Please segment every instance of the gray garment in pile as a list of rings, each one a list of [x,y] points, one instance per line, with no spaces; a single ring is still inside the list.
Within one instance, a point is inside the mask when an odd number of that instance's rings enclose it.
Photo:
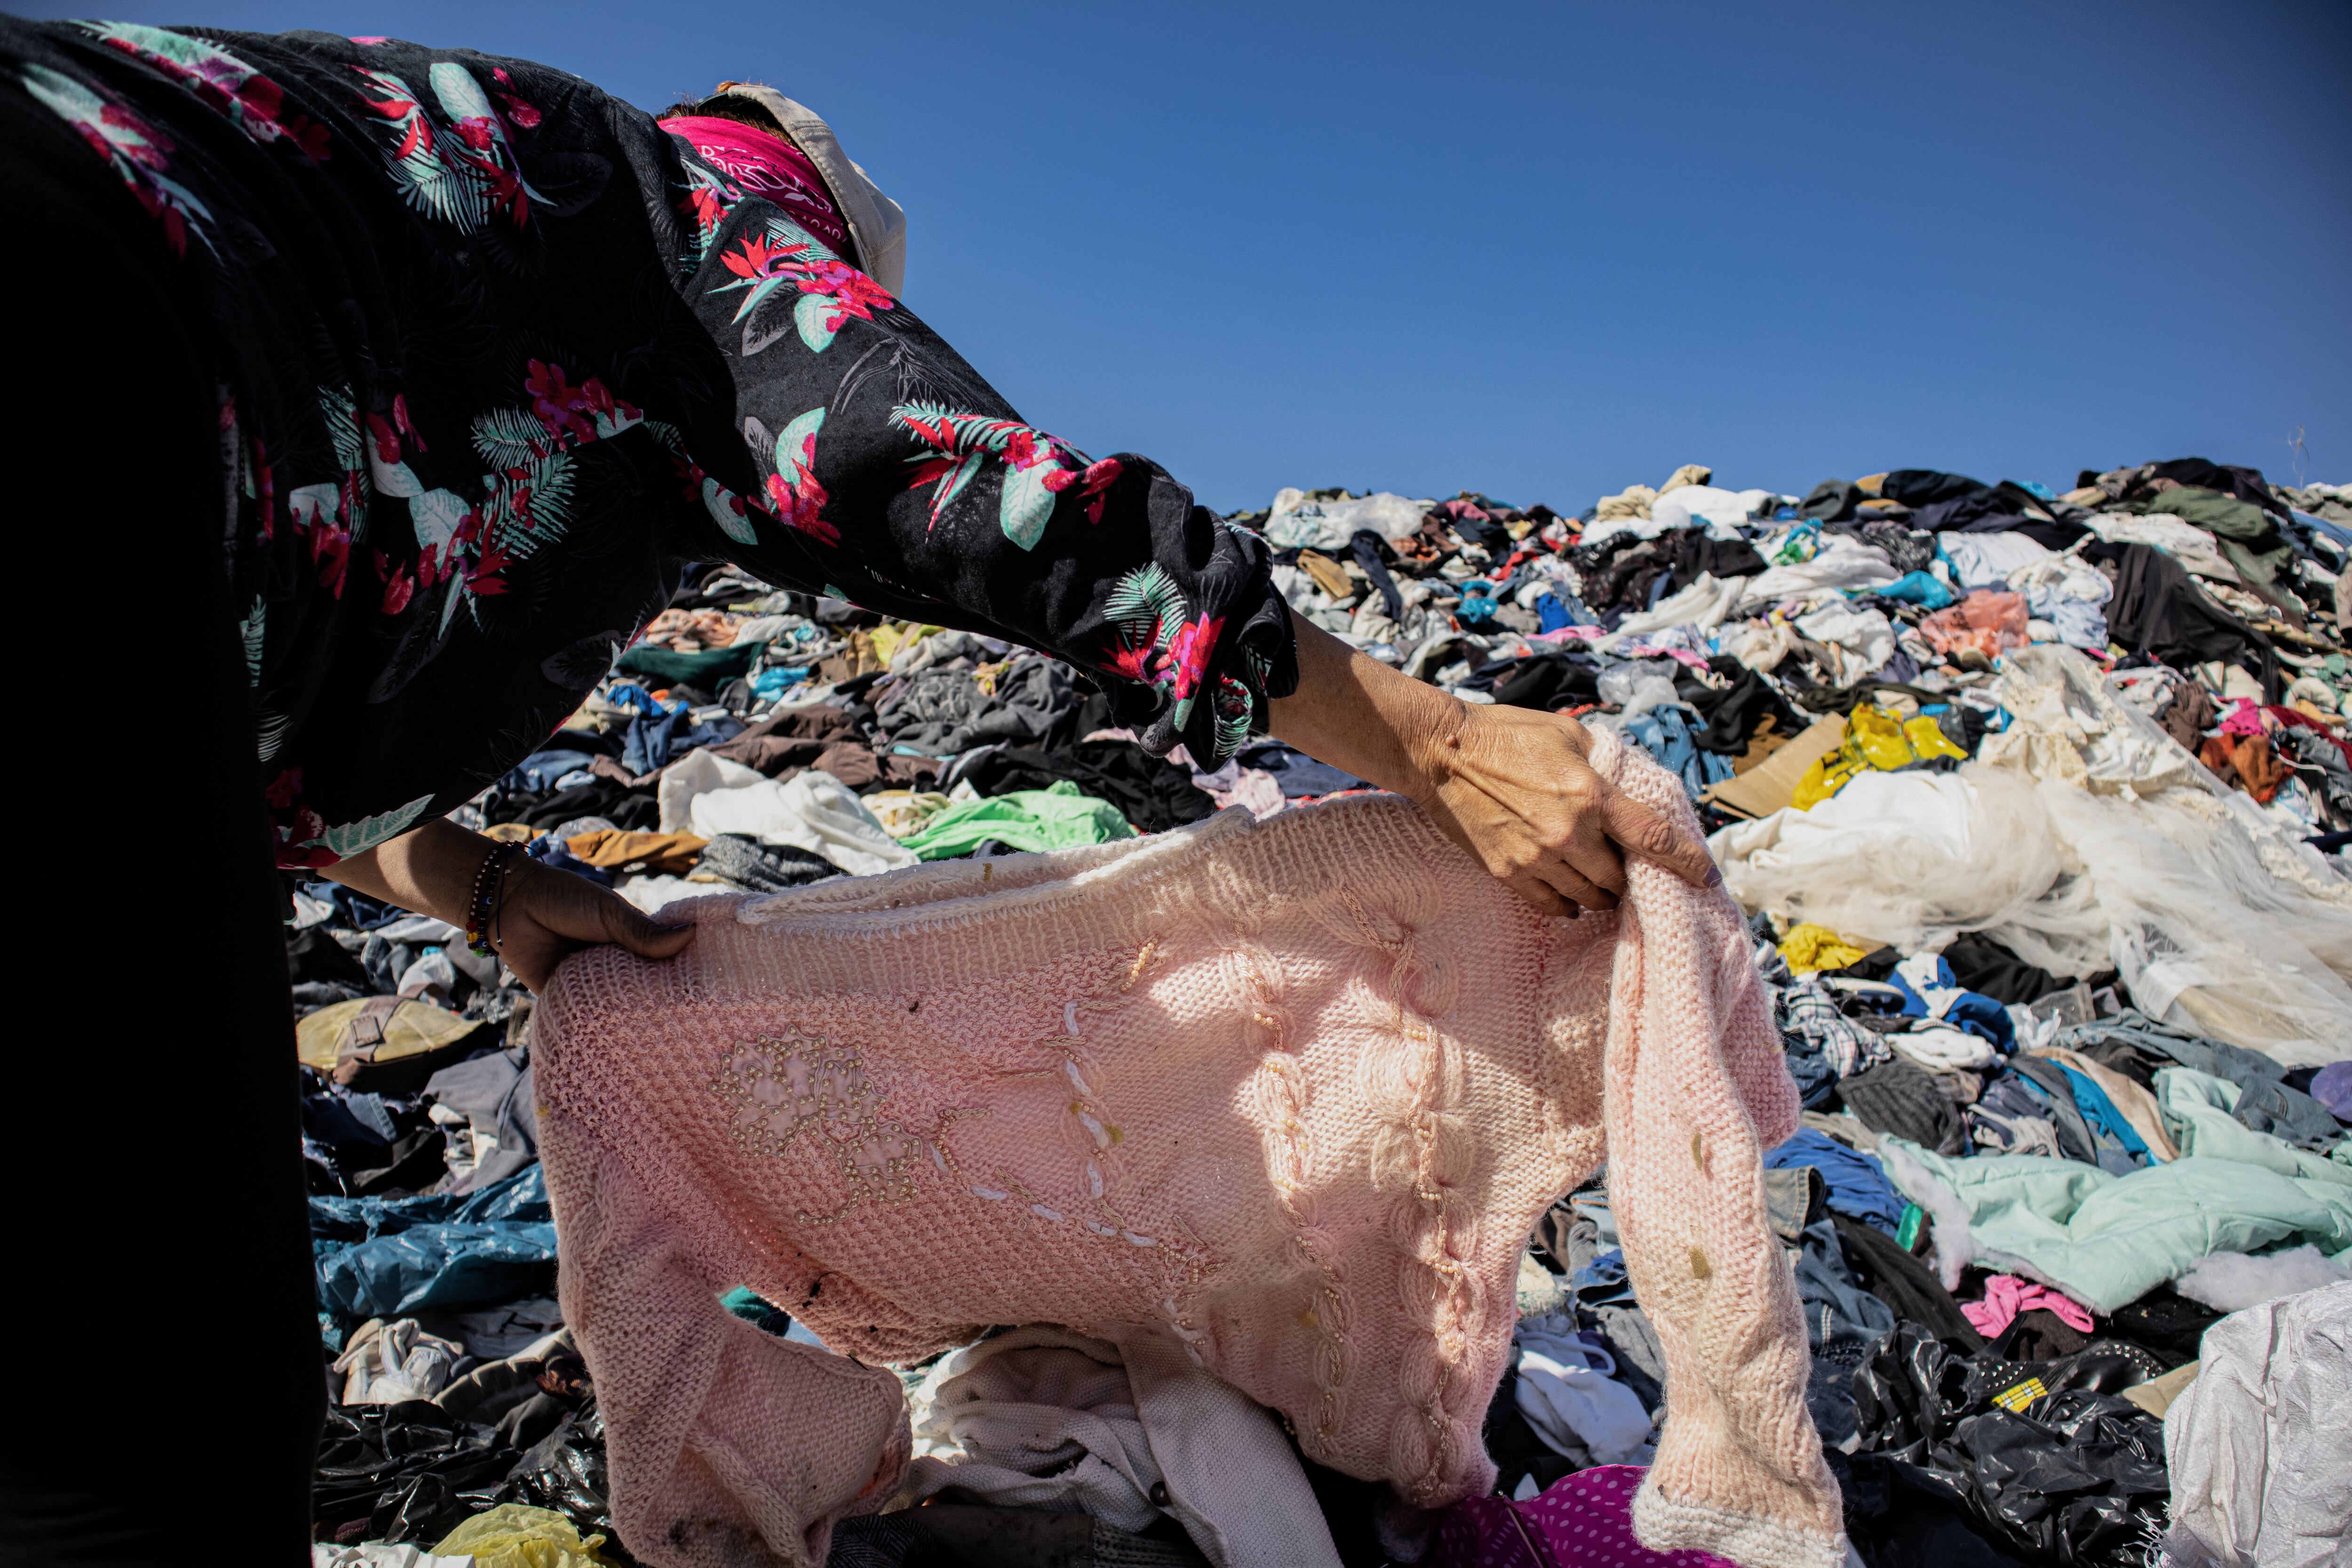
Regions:
[[[1054,659],[1032,659],[1017,662],[1000,675],[993,696],[982,696],[967,669],[939,668],[908,677],[877,705],[877,715],[892,745],[932,756],[949,756],[988,742],[1030,743],[1045,739],[1055,721],[1076,705],[1070,668]]]
[[[486,1149],[474,1167],[451,1186],[452,1193],[470,1193],[526,1168],[538,1160],[536,1119],[531,1070],[527,1046],[488,1053],[436,1073],[425,1084],[425,1096],[466,1117],[478,1146]],[[494,1149],[481,1143],[485,1138],[495,1142]]]

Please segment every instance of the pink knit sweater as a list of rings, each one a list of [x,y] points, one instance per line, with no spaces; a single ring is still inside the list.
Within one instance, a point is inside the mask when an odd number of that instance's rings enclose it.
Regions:
[[[539,1027],[540,1134],[561,1240],[562,1303],[596,1380],[608,1428],[615,1531],[639,1558],[658,1564],[821,1563],[835,1518],[876,1507],[894,1490],[910,1445],[898,1380],[884,1370],[970,1341],[984,1325],[1057,1322],[1102,1338],[1173,1335],[1216,1373],[1286,1417],[1308,1456],[1432,1506],[1492,1487],[1480,1422],[1511,1350],[1517,1261],[1535,1217],[1603,1159],[1633,1283],[1663,1341],[1673,1413],[1634,1513],[1646,1543],[1706,1549],[1761,1568],[1835,1568],[1844,1557],[1838,1500],[1801,1398],[1810,1361],[1790,1271],[1764,1221],[1759,1152],[1795,1130],[1799,1110],[1739,916],[1728,899],[1636,864],[1623,910],[1566,922],[1538,917],[1399,797],[1369,795],[1253,822],[1244,811],[1147,839],[1049,856],[935,865],[778,896],[698,900],[695,944],[668,964],[604,947],[569,960],[545,997]],[[724,1312],[717,1296],[747,1285],[811,1326],[838,1355],[772,1337]],[[1679,784],[1603,736],[1593,761],[1640,799],[1689,820]]]

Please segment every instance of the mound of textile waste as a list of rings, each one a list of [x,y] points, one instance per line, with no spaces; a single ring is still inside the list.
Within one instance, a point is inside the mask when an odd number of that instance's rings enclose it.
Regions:
[[[2187,458],[2080,475],[2072,489],[1901,468],[1785,493],[1722,486],[1696,464],[1567,514],[1465,492],[1446,500],[1297,489],[1229,521],[1265,534],[1293,608],[1370,656],[1470,701],[1541,709],[1612,730],[1681,777],[1751,930],[1806,1126],[1767,1157],[1767,1197],[1807,1315],[1811,1411],[1844,1492],[1848,1534],[1863,1563],[2196,1567],[2333,1561],[2352,1506],[2352,486],[2277,486],[2256,470]],[[314,1491],[318,1563],[622,1564],[675,1554],[612,1534],[598,1396],[553,1300],[557,1243],[536,1154],[530,994],[450,927],[322,881],[289,880],[289,933],[330,1419]],[[1262,817],[1370,785],[1268,737],[1214,770],[1144,752],[1080,673],[977,634],[898,621],[700,568],[548,742],[457,816],[649,909],[711,891],[770,892],[945,858],[1033,853],[1158,833],[1237,805]],[[1520,1260],[1516,1352],[1485,1424],[1500,1489],[1432,1517],[1300,1458],[1246,1398],[1170,1399],[1165,1374],[1062,1326],[1010,1324],[905,1373],[916,1460],[903,1493],[835,1533],[839,1568],[954,1563],[1246,1564],[1273,1539],[1288,1563],[1647,1563],[1628,1511],[1668,1400],[1660,1340],[1627,1276],[1604,1172],[1543,1216]],[[729,1310],[773,1333],[814,1338],[778,1307],[738,1289]],[[1283,1528],[1229,1534],[1209,1521],[1274,1510]]]

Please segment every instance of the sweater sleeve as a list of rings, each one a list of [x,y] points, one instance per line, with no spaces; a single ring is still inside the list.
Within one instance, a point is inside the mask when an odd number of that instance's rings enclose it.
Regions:
[[[815,1347],[778,1339],[725,1311],[718,1296],[734,1282],[709,1279],[678,1220],[662,1209],[622,1160],[558,1110],[541,1109],[541,1149],[563,1239],[558,1282],[562,1315],[577,1335],[606,1424],[615,1534],[638,1560],[665,1568],[812,1568],[825,1562],[834,1521],[879,1505],[896,1485],[908,1459],[910,1435],[897,1378]]]
[[[1797,1124],[1797,1106],[1738,911],[1720,889],[1695,890],[1661,867],[1633,860],[1617,947],[1604,1078],[1611,1187],[1633,1286],[1658,1331],[1667,1375],[1669,1417],[1633,1511],[1638,1538],[1654,1550],[1702,1549],[1757,1568],[1837,1568],[1846,1554],[1839,1494],[1803,1400],[1811,1360],[1791,1273],[1766,1222],[1760,1156]],[[1612,743],[1594,761],[1645,805],[1687,817],[1680,785],[1663,770]]]
[[[765,200],[742,194],[682,146],[679,156],[700,248],[680,289],[728,361],[737,405],[727,439],[707,422],[685,469],[712,531],[701,552],[732,559],[768,580],[905,618],[944,624],[1048,651],[1089,672],[1149,750],[1163,752],[1181,740],[1205,766],[1232,753],[1264,720],[1262,703],[1296,687],[1295,652],[1287,606],[1270,583],[1271,553],[1263,538],[1223,522],[1154,462],[1129,453],[1097,460],[1030,424],[903,303]]]

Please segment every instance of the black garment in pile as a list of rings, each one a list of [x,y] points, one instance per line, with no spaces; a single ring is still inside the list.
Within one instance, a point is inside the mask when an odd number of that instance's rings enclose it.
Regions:
[[[1966,1505],[1973,1529],[2008,1554],[2036,1564],[2080,1564],[2084,1568],[2140,1568],[2146,1540],[2160,1523],[2169,1487],[2163,1461],[2163,1423],[2120,1397],[2121,1391],[2168,1370],[2170,1363],[2128,1343],[2106,1339],[2055,1362],[2018,1363],[1987,1353],[1958,1355],[1921,1325],[1905,1321],[1853,1381],[1863,1450],[1925,1471],[1914,1478]]]
[[[1213,798],[1192,784],[1191,770],[1151,756],[1120,741],[1080,742],[1062,750],[993,749],[981,754],[957,772],[959,781],[968,782],[985,797],[1017,790],[1043,790],[1061,780],[1072,781],[1084,793],[1110,802],[1139,829],[1150,833],[1205,819],[1217,810]]]
[[[1937,547],[1933,535],[1893,521],[1873,520],[1864,521],[1855,531],[1862,543],[1886,552],[1895,571],[1899,574],[1927,570],[1937,557]]]
[[[2025,1568],[2023,1562],[1990,1541],[1968,1508],[1966,1484],[1957,1476],[1868,1452],[1848,1455],[1830,1447],[1823,1454],[1841,1488],[1847,1534],[1862,1561],[1871,1568]]]
[[[1825,479],[1816,486],[1804,499],[1800,507],[1801,515],[1823,522],[1844,521],[1853,518],[1860,501],[1865,498],[1859,486],[1849,480]]]
[[[1846,1107],[1871,1131],[1897,1135],[1944,1155],[1957,1155],[1966,1151],[1969,1142],[1961,1117],[1952,1100],[1942,1092],[1930,1074],[1908,1059],[1898,1057],[1841,1081],[1837,1092]]]
[[[1660,593],[1685,586],[1705,573],[1719,579],[1760,574],[1767,565],[1751,543],[1744,539],[1718,540],[1701,528],[1671,530],[1647,541],[1623,535],[1590,547],[1572,548],[1566,557],[1577,567],[1583,582],[1582,600],[1593,612],[1636,611],[1647,606]]]
[[[2168,1284],[2117,1310],[2105,1325],[2105,1337],[2126,1340],[2155,1353],[2171,1367],[2200,1358],[2203,1332],[2224,1315],[2178,1294]]]
[[[1920,1324],[1941,1340],[1970,1354],[1981,1350],[1985,1342],[1931,1269],[1890,1236],[1866,1222],[1832,1214],[1846,1263],[1860,1287],[1888,1304],[1901,1320]]]
[[[1958,495],[1918,508],[1907,521],[1911,526],[1927,532],[2010,531],[2028,520],[2014,509],[1996,490],[1988,488]]]
[[[1969,477],[1935,470],[1895,469],[1881,477],[1877,495],[1916,510],[1969,496],[1990,493],[1992,487]]]
[[[1704,573],[1720,579],[1762,574],[1768,564],[1747,539],[1717,539],[1703,529],[1676,530],[1661,536],[1656,543],[1675,571],[1676,586],[1685,585]]]
[[[489,822],[520,823],[546,832],[582,817],[602,817],[625,831],[656,831],[659,824],[658,800],[653,788],[632,789],[614,779],[599,777],[577,785],[540,795],[493,795],[484,807]]]
[[[1994,1354],[2012,1361],[2033,1363],[2054,1361],[2085,1350],[2093,1341],[2048,1308],[2032,1308],[2021,1311],[2001,1332],[1993,1347]]]
[[[1599,702],[1598,667],[1590,658],[1556,650],[1530,656],[1475,672],[1465,684],[1473,689],[1490,691],[1497,703],[1549,711]]]
[[[1676,674],[1676,696],[1697,711],[1705,725],[1691,737],[1699,750],[1737,756],[1745,752],[1764,718],[1772,717],[1782,734],[1795,734],[1806,727],[1803,719],[1764,676],[1727,656],[1717,655],[1709,659],[1711,670],[1732,680],[1727,689],[1710,688],[1687,668]]]
[[[2187,458],[2149,464],[2143,471],[2147,478],[2170,479],[2179,484],[2212,490],[2251,503],[2283,517],[2287,511],[2261,472],[2246,467],[2220,465],[2200,458]]]
[[[698,863],[698,870],[709,871],[751,891],[764,893],[781,892],[842,874],[837,867],[813,852],[794,846],[772,846],[744,835],[722,834],[707,844]]]
[[[2278,703],[2284,691],[2279,661],[2270,639],[2204,595],[2175,558],[2147,544],[2131,543],[2114,549],[2117,574],[2115,594],[2105,607],[2111,637],[2128,651],[2148,655],[2176,667],[2220,659],[2242,668],[2261,681],[2266,703]]]
[[[1375,531],[1357,530],[1350,537],[1350,556],[1365,572],[1382,598],[1384,613],[1392,619],[1402,618],[1404,607],[1402,595],[1388,567],[1388,561],[1394,558],[1385,539]]]
[[[2008,1005],[2025,1005],[2074,984],[2027,962],[1989,937],[1972,934],[1957,938],[1942,952],[1958,986],[1984,994]]]

